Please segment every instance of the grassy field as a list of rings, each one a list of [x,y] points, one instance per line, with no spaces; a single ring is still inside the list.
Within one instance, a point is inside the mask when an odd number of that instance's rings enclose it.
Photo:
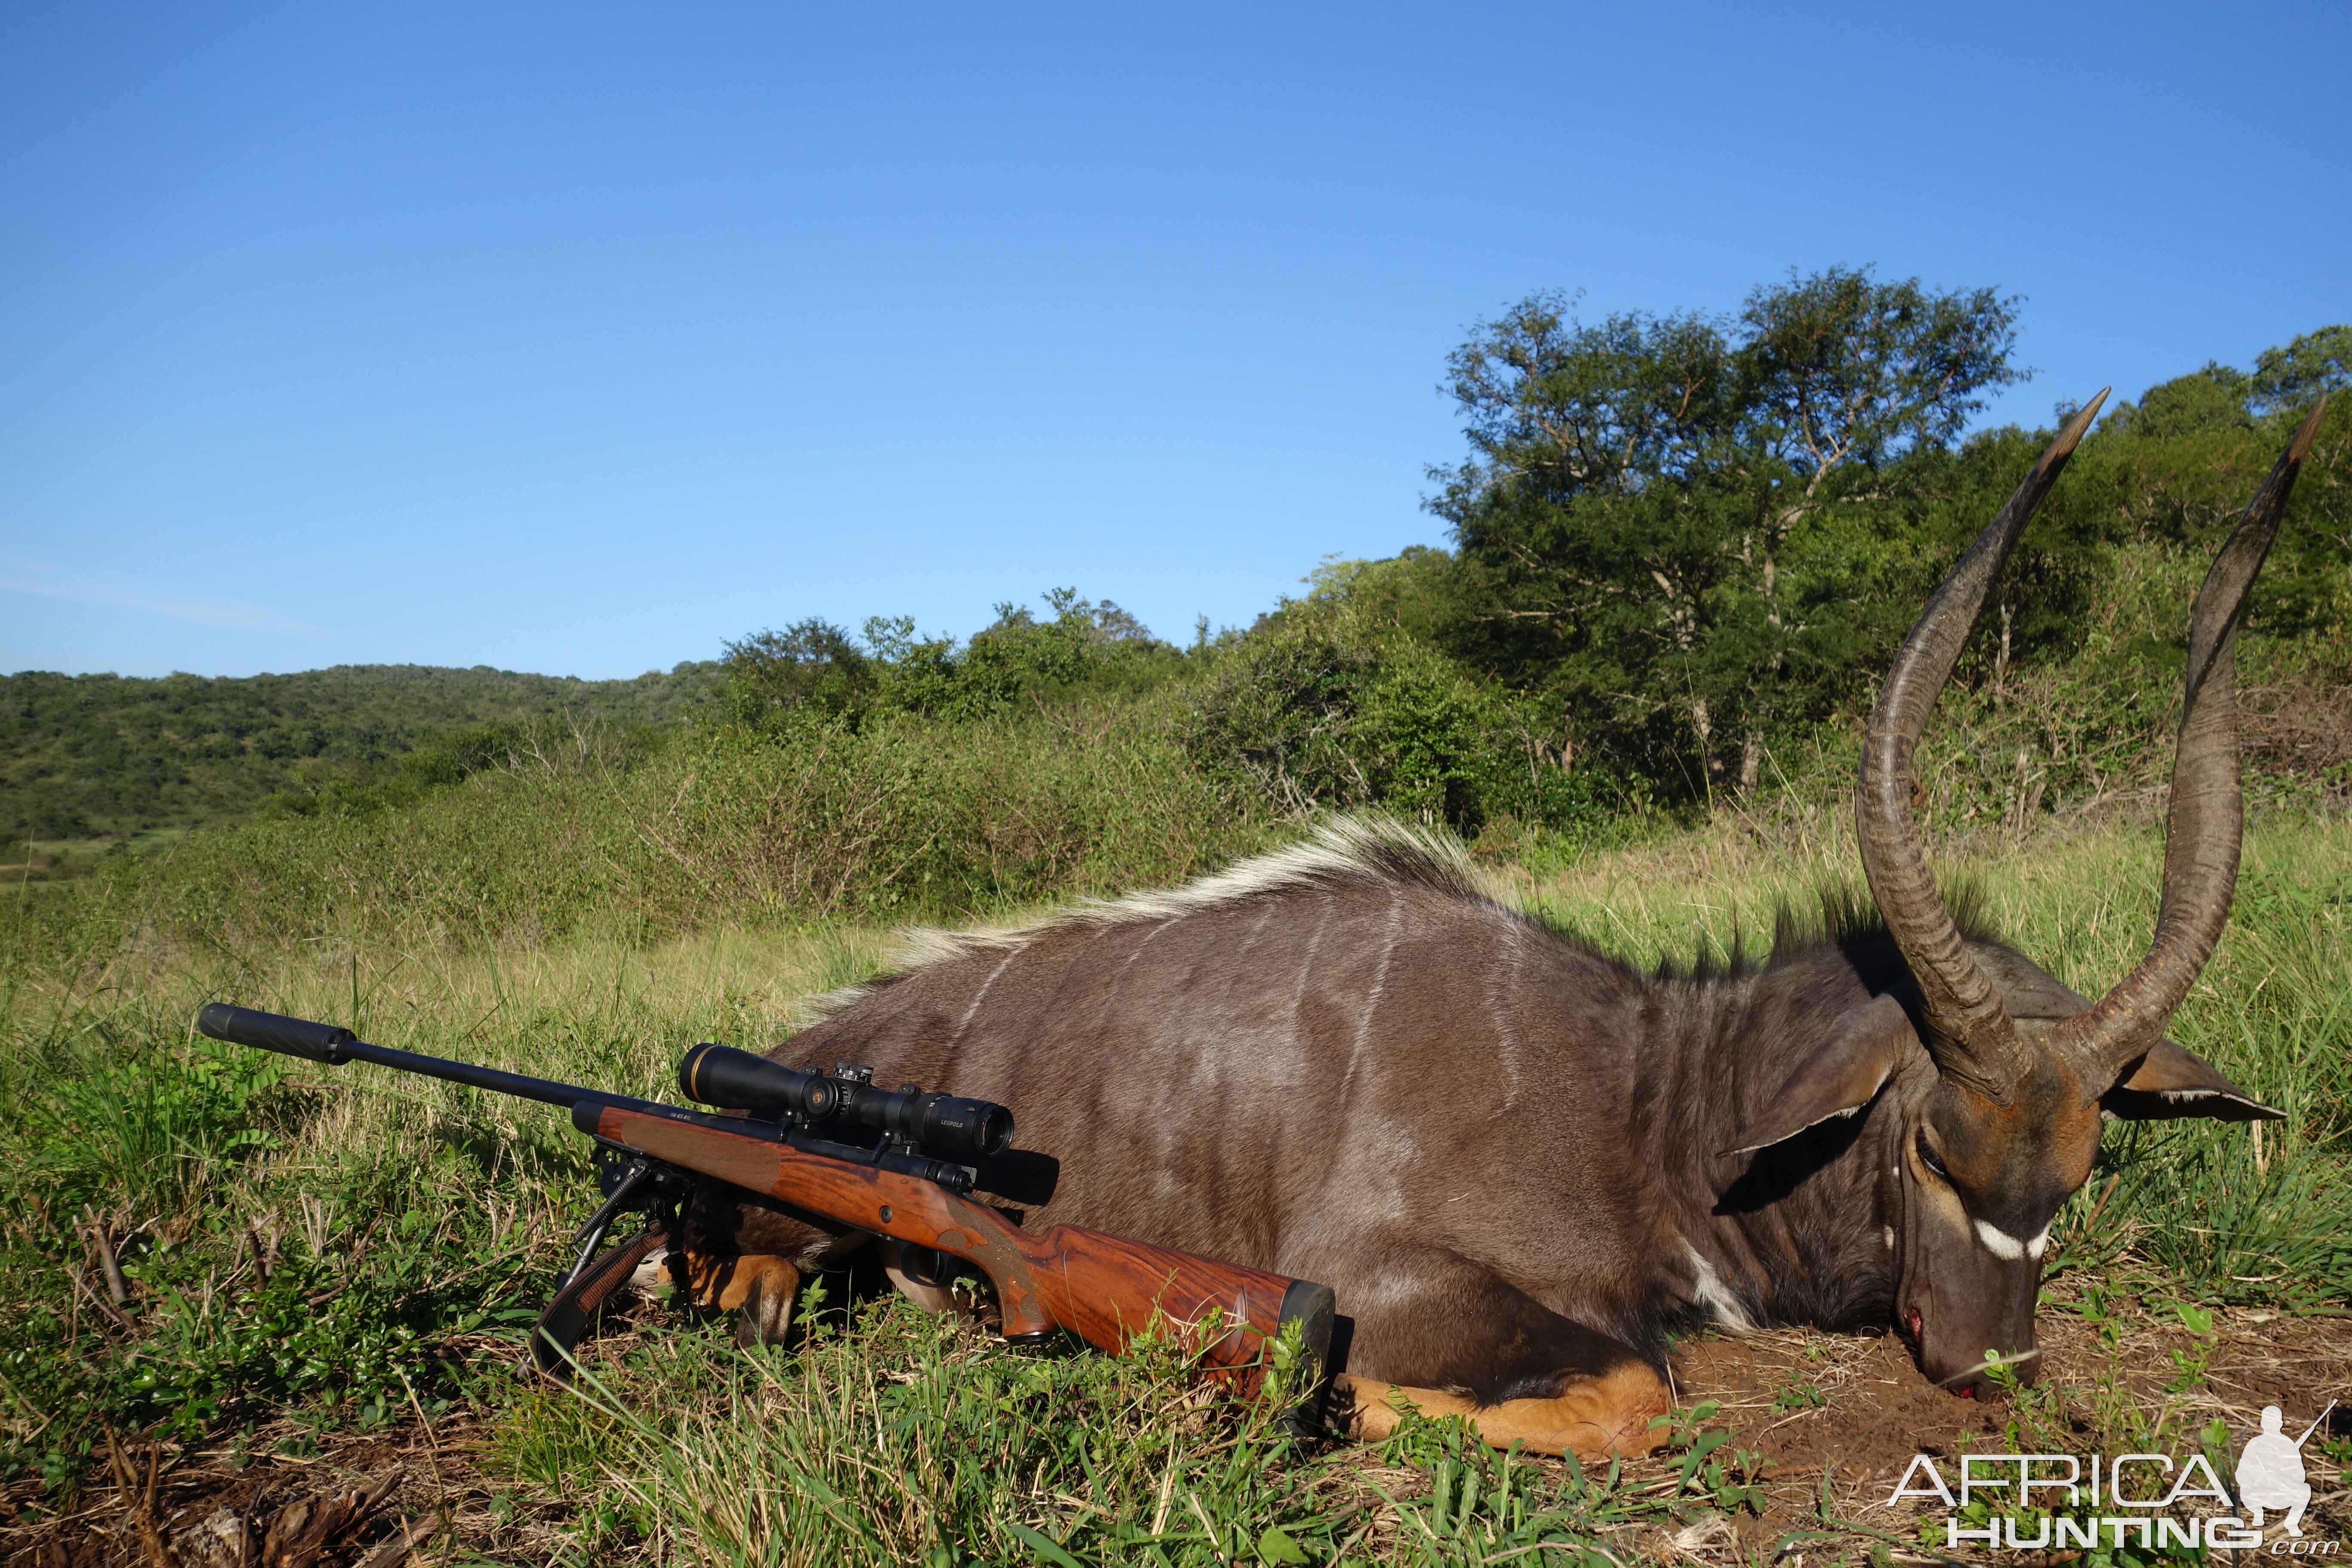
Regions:
[[[522,1332],[593,1194],[583,1143],[549,1110],[359,1068],[335,1072],[194,1039],[189,1016],[213,998],[350,1024],[367,1039],[657,1096],[680,1050],[700,1038],[759,1047],[789,1031],[804,1002],[885,963],[889,932],[853,921],[710,930],[652,942],[590,930],[524,945],[397,938],[320,919],[255,945],[149,924],[106,944],[21,950],[0,980],[0,1373],[7,1503],[0,1549],[42,1563],[137,1562],[142,1516],[185,1563],[206,1562],[205,1520],[281,1517],[290,1503],[384,1479],[386,1496],[350,1541],[371,1545],[401,1520],[434,1521],[433,1562],[704,1563],[1494,1562],[1622,1563],[1640,1555],[1765,1562],[1785,1546],[1834,1562],[1916,1555],[1910,1522],[1864,1507],[1885,1494],[1868,1453],[1826,1459],[1789,1436],[1859,1417],[1911,1371],[1885,1341],[1796,1334],[1681,1346],[1682,1424],[1667,1454],[1605,1470],[1486,1453],[1442,1425],[1415,1425],[1383,1447],[1286,1447],[1268,1412],[1202,1393],[1166,1350],[1123,1358],[1007,1350],[889,1300],[858,1269],[819,1279],[795,1344],[739,1352],[723,1328],[650,1303],[593,1344],[581,1394],[546,1394],[512,1375]],[[2061,1218],[2046,1317],[2072,1350],[2049,1384],[2005,1407],[1935,1406],[1954,1431],[1990,1420],[2075,1450],[2190,1433],[2232,1411],[2231,1334],[2297,1322],[2306,1379],[2342,1375],[2331,1317],[2351,1300],[2352,824],[2341,816],[2277,815],[2251,830],[2236,920],[2172,1032],[2291,1117],[2260,1131],[2192,1121],[2110,1132],[2098,1173]],[[1600,943],[1643,960],[1769,933],[1773,906],[1852,875],[1843,814],[1790,807],[1605,853],[1536,858],[1509,871],[1525,900]],[[2160,840],[2147,824],[2114,817],[1962,842],[1940,863],[1982,886],[2002,930],[2076,987],[2095,994],[2133,963],[2152,930]]]

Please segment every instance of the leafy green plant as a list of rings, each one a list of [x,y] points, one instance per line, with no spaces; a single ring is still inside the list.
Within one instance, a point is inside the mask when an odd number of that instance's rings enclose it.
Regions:
[[[1183,744],[1194,765],[1287,816],[1301,816],[1318,809],[1380,808],[1475,835],[1492,821],[1511,817],[1551,830],[1589,825],[1610,814],[1618,794],[1614,781],[1589,767],[1575,767],[1558,720],[1507,694],[1424,643],[1384,632],[1344,595],[1291,602],[1250,640],[1221,653],[1185,719]]]
[[[1775,1394],[1770,1407],[1776,1412],[1798,1411],[1824,1407],[1828,1402],[1827,1394],[1815,1383],[1792,1377]]]
[[[2219,1342],[2212,1312],[2188,1303],[2179,1303],[2174,1310],[2193,1341],[2189,1350],[2171,1349],[2167,1354],[2176,1374],[2166,1385],[2168,1394],[2180,1394],[2202,1385]]]
[[[45,1205],[68,1211],[91,1204],[152,1210],[170,1205],[212,1165],[272,1146],[265,1111],[273,1090],[286,1076],[282,1059],[201,1040],[183,1049],[150,1047],[95,1025],[34,1063],[20,1063],[6,1082],[23,1163],[10,1184],[21,1193],[38,1192]]]
[[[1718,1401],[1704,1400],[1684,1410],[1653,1419],[1651,1428],[1666,1432],[1670,1447],[1680,1451],[1674,1467],[1674,1492],[1696,1491],[1726,1513],[1761,1512],[1764,1496],[1757,1482],[1764,1462],[1758,1453],[1732,1447],[1734,1434],[1706,1426],[1721,1409]]]

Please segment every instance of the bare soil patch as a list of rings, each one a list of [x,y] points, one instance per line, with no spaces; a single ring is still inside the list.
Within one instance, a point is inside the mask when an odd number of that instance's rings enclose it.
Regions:
[[[1682,1401],[1718,1400],[1717,1424],[1736,1432],[1736,1444],[1762,1457],[1763,1517],[1740,1521],[1735,1535],[1742,1545],[1774,1544],[1791,1528],[1817,1528],[1823,1500],[1838,1518],[1908,1540],[1916,1534],[1916,1507],[1891,1512],[1885,1503],[1915,1457],[2021,1451],[2008,1431],[2017,1413],[2009,1404],[1958,1398],[1927,1383],[1895,1334],[1839,1335],[1788,1329],[1734,1338],[1709,1335],[1681,1346],[1673,1364]],[[2172,1352],[2193,1357],[2200,1344],[2179,1324],[2129,1307],[2114,1320],[2112,1351],[2095,1327],[2072,1312],[2045,1308],[2040,1321],[2044,1383],[2064,1391],[2061,1411],[2076,1454],[2120,1452],[2101,1425],[2102,1405],[2127,1396],[2145,1413],[2168,1412],[2178,1431],[2191,1432],[2219,1415],[2236,1444],[2259,1429],[2262,1407],[2278,1405],[2292,1433],[2312,1421],[2332,1399],[2352,1402],[2352,1318],[2294,1318],[2242,1310],[2216,1311],[2213,1349],[2200,1384],[2175,1394],[2166,1389],[2183,1376]],[[2337,1466],[2319,1451],[2326,1438],[2352,1436],[2352,1411],[2340,1403],[2305,1452],[2315,1496],[2304,1525],[2306,1535],[2334,1539],[2352,1532],[2352,1496]]]

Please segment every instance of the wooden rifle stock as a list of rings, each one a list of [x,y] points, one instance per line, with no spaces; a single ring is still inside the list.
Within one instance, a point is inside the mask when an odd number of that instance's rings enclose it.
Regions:
[[[610,1105],[581,1105],[574,1124],[604,1139],[834,1221],[965,1259],[980,1269],[994,1286],[1004,1336],[1020,1342],[1066,1329],[1099,1349],[1120,1352],[1157,1317],[1210,1366],[1240,1369],[1253,1388],[1265,1343],[1295,1320],[1318,1368],[1328,1364],[1334,1304],[1329,1288],[1064,1224],[1031,1235],[990,1207],[918,1178],[797,1151],[784,1144]],[[1202,1333],[1213,1317],[1218,1331],[1212,1340]]]

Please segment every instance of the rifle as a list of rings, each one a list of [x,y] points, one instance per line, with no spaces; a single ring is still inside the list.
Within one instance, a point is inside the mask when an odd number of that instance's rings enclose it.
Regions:
[[[722,1116],[362,1042],[347,1028],[215,1003],[199,1011],[195,1026],[209,1037],[338,1067],[357,1060],[570,1109],[574,1128],[596,1140],[603,1203],[575,1237],[576,1256],[532,1331],[533,1363],[551,1378],[567,1379],[574,1346],[600,1309],[658,1247],[683,1249],[682,1205],[711,1184],[772,1200],[811,1215],[968,1260],[992,1283],[1008,1342],[1042,1342],[1061,1330],[1117,1353],[1157,1318],[1193,1338],[1200,1361],[1254,1393],[1266,1344],[1294,1321],[1315,1364],[1307,1402],[1291,1414],[1294,1427],[1308,1418],[1328,1356],[1335,1305],[1330,1289],[1066,1224],[1032,1235],[995,1208],[970,1198],[978,1173],[965,1159],[995,1157],[1010,1148],[1014,1123],[1006,1107],[903,1086],[894,1092],[872,1087],[869,1069],[839,1063],[831,1076],[802,1071],[722,1045],[698,1044],[681,1059],[677,1082],[688,1099],[738,1113]],[[599,1253],[614,1222],[630,1212],[646,1215],[638,1235]]]

